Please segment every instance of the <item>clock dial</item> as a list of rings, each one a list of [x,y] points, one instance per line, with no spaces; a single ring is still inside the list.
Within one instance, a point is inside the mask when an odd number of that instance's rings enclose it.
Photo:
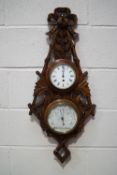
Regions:
[[[74,70],[70,65],[66,64],[59,64],[55,66],[54,67],[51,72],[50,75],[50,80],[51,82],[56,88],[61,89],[67,89],[71,87],[75,82],[76,78],[76,74]]]
[[[47,122],[50,128],[54,131],[58,133],[66,134],[67,133],[73,130],[75,127],[78,121],[78,114],[76,110],[72,104],[71,106],[71,101],[69,105],[69,103],[65,101],[61,101],[61,103],[60,100],[57,102],[55,101],[50,109],[48,113],[47,120]]]

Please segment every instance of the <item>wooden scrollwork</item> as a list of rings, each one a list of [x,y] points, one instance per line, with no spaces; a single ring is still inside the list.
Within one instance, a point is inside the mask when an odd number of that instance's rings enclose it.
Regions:
[[[78,57],[76,53],[75,46],[77,40],[78,42],[79,35],[74,31],[77,25],[77,16],[74,14],[72,14],[69,8],[55,8],[54,13],[50,13],[48,16],[48,21],[50,29],[50,30],[47,34],[49,38],[50,46],[49,45],[49,50],[42,72],[37,71],[36,73],[39,77],[39,79],[36,83],[34,91],[34,98],[32,103],[28,104],[28,106],[30,110],[29,114],[31,115],[33,113],[39,119],[42,129],[46,132],[48,136],[53,137],[58,141],[58,145],[56,149],[54,151],[55,156],[63,163],[70,155],[70,151],[68,149],[66,145],[69,139],[81,133],[83,130],[85,123],[87,120],[87,118],[89,118],[95,114],[95,106],[91,101],[91,96],[89,87],[87,81],[87,77],[88,73],[86,72],[83,73],[80,66],[80,62]],[[70,133],[66,135],[65,136],[61,134],[57,134],[51,131],[47,126],[44,120],[44,113],[48,105],[52,102],[58,99],[66,99],[70,100],[77,106],[80,112],[80,118],[78,126]],[[51,69],[51,65],[55,62],[61,60],[70,61],[76,68],[77,69],[78,81],[73,88],[68,91],[67,90],[62,92],[63,91],[58,90],[55,88],[51,87],[47,80],[47,73],[48,69]]]

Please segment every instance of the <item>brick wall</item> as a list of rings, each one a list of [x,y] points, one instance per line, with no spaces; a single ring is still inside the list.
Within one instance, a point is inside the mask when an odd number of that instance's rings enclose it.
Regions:
[[[117,175],[117,91],[116,93],[117,85],[117,0],[63,0],[19,0],[0,0],[0,175],[48,175],[52,174],[61,175]],[[48,50],[47,37],[45,34],[48,30],[47,21],[46,22],[48,13],[53,12],[54,8],[59,6],[65,6],[70,7],[72,12],[77,14],[79,19],[79,24],[78,31],[80,35],[80,40],[77,44],[77,50],[81,63],[82,69],[89,71],[89,84],[92,95],[92,100],[97,106],[97,110],[95,120],[90,120],[86,126],[83,135],[77,141],[70,145],[70,147],[72,158],[64,168],[56,161],[52,152],[56,144],[54,140],[47,138],[43,133],[36,119],[28,115],[27,103],[31,102],[35,82],[37,78],[34,72],[42,67]]]

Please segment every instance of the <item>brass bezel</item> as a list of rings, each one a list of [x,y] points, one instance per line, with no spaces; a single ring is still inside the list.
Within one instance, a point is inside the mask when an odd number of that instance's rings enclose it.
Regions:
[[[80,119],[80,113],[77,106],[71,101],[67,99],[58,99],[54,101],[48,105],[45,111],[44,115],[44,119],[47,126],[51,131],[57,134],[65,135],[70,133],[75,129],[78,124],[78,122]],[[48,122],[48,116],[51,110],[58,105],[63,105],[61,104],[65,104],[72,107],[76,112],[77,114],[77,121],[74,127],[68,131],[69,132],[64,133],[57,131],[56,131],[52,128],[50,126]]]

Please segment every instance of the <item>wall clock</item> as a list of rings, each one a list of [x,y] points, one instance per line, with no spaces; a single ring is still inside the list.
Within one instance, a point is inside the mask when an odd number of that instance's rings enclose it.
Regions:
[[[78,34],[74,31],[77,24],[77,16],[74,14],[72,14],[69,8],[55,8],[54,13],[48,14],[48,21],[50,29],[48,33],[50,43],[49,47],[49,51],[43,67],[42,72],[36,72],[39,77],[39,79],[36,83],[33,102],[28,105],[30,109],[29,115],[34,114],[39,119],[41,127],[42,127],[43,131],[47,133],[47,136],[55,138],[58,143],[57,147],[54,151],[55,156],[59,159],[61,163],[65,162],[70,155],[70,151],[67,147],[68,140],[82,132],[85,124],[88,118],[95,115],[95,105],[91,101],[90,89],[86,80],[88,72],[83,73],[80,66],[79,59],[76,53],[75,44],[78,39]]]

